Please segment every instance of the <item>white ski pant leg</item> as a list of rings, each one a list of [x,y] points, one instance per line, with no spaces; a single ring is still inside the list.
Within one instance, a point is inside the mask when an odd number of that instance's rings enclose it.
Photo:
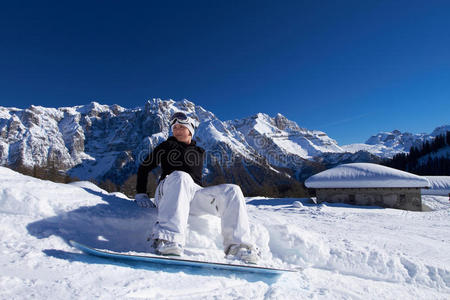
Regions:
[[[155,197],[156,204],[158,208],[158,214],[156,222],[153,228],[152,239],[161,239],[178,243],[179,244],[184,245],[185,241],[185,233],[187,226],[188,218],[190,210],[190,204],[197,190],[202,188],[196,184],[188,173],[181,171],[174,171],[163,180],[161,181],[156,190]]]
[[[224,246],[225,250],[230,244],[239,244],[252,245],[250,234],[249,224],[245,199],[239,186],[232,184],[224,184],[203,188],[195,183],[192,178],[188,173],[181,171],[175,171],[170,174],[158,185],[155,196],[156,201],[158,208],[158,218],[153,230],[152,238],[162,239],[175,242],[184,245],[189,214],[196,215],[212,214],[220,217]]]
[[[250,234],[249,221],[245,199],[240,187],[234,184],[222,184],[203,188],[197,191],[191,204],[191,214],[195,215],[212,214],[221,217],[221,227],[224,249],[233,244],[244,244],[249,246],[253,245]]]

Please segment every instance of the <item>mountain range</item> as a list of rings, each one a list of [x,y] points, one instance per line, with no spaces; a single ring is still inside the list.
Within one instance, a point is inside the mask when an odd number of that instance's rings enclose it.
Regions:
[[[359,151],[367,151],[384,158],[392,158],[395,154],[402,153],[408,153],[411,147],[415,146],[420,148],[423,143],[427,141],[430,142],[437,136],[445,134],[450,130],[450,126],[448,125],[437,127],[431,134],[423,133],[415,134],[407,132],[402,133],[398,129],[391,132],[381,132],[372,136],[363,144],[356,144],[346,145],[342,147],[345,151],[353,153]]]
[[[302,128],[279,113],[274,117],[261,113],[242,119],[222,121],[211,112],[187,100],[180,101],[151,99],[142,107],[129,109],[116,105],[102,105],[95,102],[85,105],[71,107],[49,108],[34,106],[24,109],[0,106],[0,165],[15,168],[20,166],[28,168],[51,166],[79,179],[109,180],[120,185],[136,172],[139,162],[157,145],[170,135],[169,116],[176,111],[184,111],[199,119],[200,123],[194,138],[206,151],[204,174],[205,183],[233,182],[240,184],[248,194],[266,185],[290,186],[295,182],[301,182],[312,174],[338,164],[350,162],[376,162],[400,152],[408,152],[409,148],[450,129],[448,125],[437,128],[430,134],[420,134],[402,133],[398,131],[380,133],[369,138],[366,143],[341,146],[324,132]]]

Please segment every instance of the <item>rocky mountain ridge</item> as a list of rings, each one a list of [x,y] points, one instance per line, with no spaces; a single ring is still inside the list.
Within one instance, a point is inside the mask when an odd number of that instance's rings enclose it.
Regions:
[[[95,102],[85,105],[71,107],[49,108],[34,106],[24,109],[0,107],[0,165],[13,167],[22,166],[29,168],[52,166],[80,179],[110,180],[115,183],[120,184],[135,173],[139,163],[154,147],[169,137],[170,131],[168,119],[174,111],[184,111],[199,119],[200,125],[194,137],[200,146],[206,150],[206,161],[204,171],[205,183],[234,182],[246,186],[249,191],[252,186],[275,185],[292,185],[329,166],[344,162],[377,161],[379,158],[368,151],[348,151],[322,131],[304,129],[280,114],[273,117],[263,113],[237,120],[221,121],[211,112],[187,100],[178,101],[154,99],[149,101],[142,107],[129,109],[114,105],[102,105]]]

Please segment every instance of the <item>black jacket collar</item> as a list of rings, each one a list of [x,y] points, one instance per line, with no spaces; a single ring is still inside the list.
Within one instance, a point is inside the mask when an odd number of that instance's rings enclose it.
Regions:
[[[196,141],[192,139],[190,144],[189,145],[182,142],[179,142],[174,136],[170,136],[168,139],[168,141],[173,141],[178,143],[181,144],[188,146],[194,146],[196,145]]]

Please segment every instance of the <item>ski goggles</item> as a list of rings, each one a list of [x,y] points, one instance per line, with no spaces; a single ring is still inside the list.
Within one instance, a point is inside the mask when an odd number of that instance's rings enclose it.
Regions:
[[[189,125],[191,125],[194,129],[198,127],[198,121],[188,116],[185,113],[179,112],[175,113],[170,117],[170,122],[171,126],[177,123]]]

